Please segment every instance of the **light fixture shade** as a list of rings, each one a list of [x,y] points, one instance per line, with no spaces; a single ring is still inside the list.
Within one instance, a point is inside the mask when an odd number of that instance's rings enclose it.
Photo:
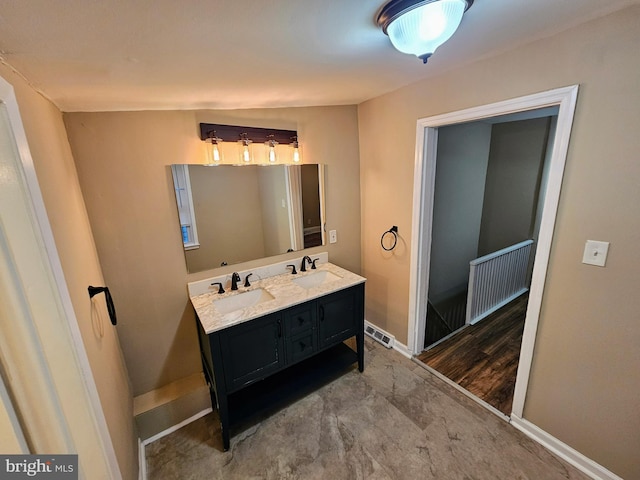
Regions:
[[[438,47],[448,40],[455,32],[460,24],[463,15],[473,2],[469,0],[426,0],[418,1],[394,0],[383,8],[378,21],[396,49],[404,53],[416,55],[425,63]]]
[[[215,131],[212,136],[207,141],[207,162],[204,164],[207,166],[218,165],[223,159],[223,153],[221,145],[224,141],[220,138],[216,137]]]
[[[238,140],[239,150],[239,159],[241,164],[246,163],[250,163],[253,161],[253,157],[252,140],[248,139],[247,133],[242,133],[240,136],[240,140]]]
[[[290,148],[291,150],[291,161],[294,163],[300,163],[302,154],[301,153],[301,146],[298,140],[298,139],[297,135],[291,138]]]
[[[276,147],[279,143],[274,139],[274,135],[268,135],[268,139],[265,143],[265,149],[266,157],[270,163],[276,163],[278,160],[278,155]]]

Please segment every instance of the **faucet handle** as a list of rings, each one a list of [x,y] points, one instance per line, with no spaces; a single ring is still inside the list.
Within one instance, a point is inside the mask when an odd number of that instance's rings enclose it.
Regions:
[[[290,273],[294,274],[297,274],[297,271],[295,265],[291,264],[289,265],[287,265],[287,267],[291,267],[292,268],[292,272]]]
[[[315,269],[317,268],[316,266],[316,262],[320,260],[320,258],[316,258],[312,260],[312,264],[311,269]]]
[[[245,278],[244,287],[250,287],[251,285],[249,281],[249,277],[254,274],[252,273],[248,273]]]
[[[222,282],[215,282],[210,285],[212,286],[219,285],[218,294],[222,294],[226,292],[225,291],[223,287]]]

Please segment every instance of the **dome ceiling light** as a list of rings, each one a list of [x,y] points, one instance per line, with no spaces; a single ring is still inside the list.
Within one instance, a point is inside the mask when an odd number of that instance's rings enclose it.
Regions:
[[[462,19],[464,12],[472,6],[474,0],[390,0],[382,9],[377,19],[377,23],[389,37],[394,47],[404,53],[416,55],[425,63],[438,47],[448,40],[456,31]]]

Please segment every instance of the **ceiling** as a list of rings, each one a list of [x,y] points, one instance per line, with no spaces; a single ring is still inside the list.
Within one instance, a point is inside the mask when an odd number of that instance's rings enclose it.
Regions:
[[[476,0],[464,17],[458,32],[424,66],[418,58],[396,52],[374,21],[385,0],[120,0],[105,1],[81,0],[0,0],[0,61],[10,65],[63,111],[98,111],[160,109],[241,108],[356,104],[416,81],[557,32],[634,3],[639,0]]]

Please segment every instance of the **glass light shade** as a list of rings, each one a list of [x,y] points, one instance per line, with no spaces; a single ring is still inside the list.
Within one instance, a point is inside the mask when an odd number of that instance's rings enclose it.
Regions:
[[[278,154],[276,148],[276,146],[280,143],[272,139],[270,139],[265,142],[265,147],[266,157],[270,163],[276,163],[278,160]]]
[[[221,146],[222,139],[214,137],[207,141],[207,161],[206,165],[216,165],[220,163],[223,159],[223,154]]]
[[[438,0],[415,8],[403,14],[391,22],[386,30],[394,47],[401,52],[418,56],[426,63],[426,59],[441,45],[449,39],[456,31],[461,21],[467,4],[466,0]]]
[[[253,154],[251,145],[252,141],[247,138],[243,134],[243,137],[238,141],[239,149],[239,158],[241,163],[249,163],[253,161]]]
[[[291,159],[293,163],[300,163],[301,161],[301,148],[299,143],[297,139],[297,137],[293,137],[291,142],[290,145],[291,155]]]

